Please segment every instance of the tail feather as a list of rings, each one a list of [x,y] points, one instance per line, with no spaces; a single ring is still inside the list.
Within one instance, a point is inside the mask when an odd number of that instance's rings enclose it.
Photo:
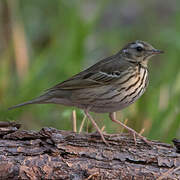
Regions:
[[[27,101],[29,102],[26,102],[19,104],[13,106],[8,108],[8,110],[10,110],[23,106],[31,104],[36,104],[36,103],[32,101]]]
[[[46,100],[50,99],[49,98],[48,94],[45,94],[41,96],[30,101],[29,101],[19,104],[16,105],[8,108],[8,110],[13,110],[11,109],[19,108],[19,107],[31,104],[39,104],[46,103]]]

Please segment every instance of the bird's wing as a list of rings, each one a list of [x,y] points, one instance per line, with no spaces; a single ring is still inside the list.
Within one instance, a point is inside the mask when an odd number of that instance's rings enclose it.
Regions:
[[[67,80],[53,87],[52,89],[69,89],[77,89],[88,88],[100,86],[105,85],[113,81],[118,78],[118,75],[108,74],[105,72],[101,72],[101,71],[99,72],[89,73],[81,77],[78,77],[78,76]]]
[[[125,62],[118,59],[114,56],[112,56],[99,62],[87,69],[61,83],[49,89],[50,90],[54,90],[61,89],[68,90],[79,89],[96,87],[104,85],[110,84],[115,81],[121,76],[124,71],[124,69],[128,68],[128,66]]]

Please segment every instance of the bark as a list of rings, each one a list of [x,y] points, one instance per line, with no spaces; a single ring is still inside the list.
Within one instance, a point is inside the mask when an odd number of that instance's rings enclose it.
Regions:
[[[152,146],[149,146],[137,138],[137,145],[134,144],[133,138],[125,134],[107,135],[105,137],[110,146],[106,146],[102,141],[99,135],[95,133],[89,134],[88,133],[80,134],[72,132],[62,131],[52,128],[43,128],[39,132],[33,131],[19,130],[20,125],[13,123],[8,123],[2,122],[0,125],[0,179],[70,179],[74,180],[89,179],[121,179],[126,180],[135,179],[139,180],[144,179],[180,179],[180,155],[178,149],[177,149],[171,145],[154,141],[152,142]],[[178,140],[174,140],[178,148],[180,143]]]

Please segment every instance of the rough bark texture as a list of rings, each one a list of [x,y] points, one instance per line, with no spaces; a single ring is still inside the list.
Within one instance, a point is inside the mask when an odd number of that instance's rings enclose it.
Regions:
[[[44,128],[38,132],[34,131],[17,130],[20,126],[14,123],[2,123],[0,125],[0,179],[70,179],[74,180],[89,179],[135,179],[139,180],[144,179],[180,179],[180,155],[176,148],[168,144],[153,141],[153,145],[150,147],[140,140],[138,138],[136,147],[132,138],[127,135],[111,135],[105,136],[110,145],[111,146],[107,146],[103,143],[98,134],[79,134],[71,132],[57,130],[53,128]],[[177,145],[179,143],[175,140]]]

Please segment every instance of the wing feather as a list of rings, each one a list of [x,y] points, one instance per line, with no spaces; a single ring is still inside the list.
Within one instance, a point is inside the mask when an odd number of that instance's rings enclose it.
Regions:
[[[60,83],[53,87],[48,90],[55,90],[59,89],[64,90],[71,90],[78,89],[89,88],[98,87],[103,85],[107,85],[115,81],[121,76],[122,72],[129,67],[129,63],[128,62],[123,60],[124,59],[117,54],[116,55],[109,57],[100,61],[94,65],[87,69],[75,75],[69,79],[65,80],[64,82]]]
[[[57,85],[50,89],[50,90],[59,89],[69,90],[74,89],[89,88],[96,87],[109,84],[110,83],[111,83],[119,78],[119,76],[112,73],[110,74],[105,73],[107,72],[93,72],[95,73],[91,73],[90,75],[86,74],[86,76],[88,75],[88,77],[87,78],[81,77],[82,78],[76,77],[72,78],[65,81],[60,84]],[[120,72],[119,73],[120,75]]]

